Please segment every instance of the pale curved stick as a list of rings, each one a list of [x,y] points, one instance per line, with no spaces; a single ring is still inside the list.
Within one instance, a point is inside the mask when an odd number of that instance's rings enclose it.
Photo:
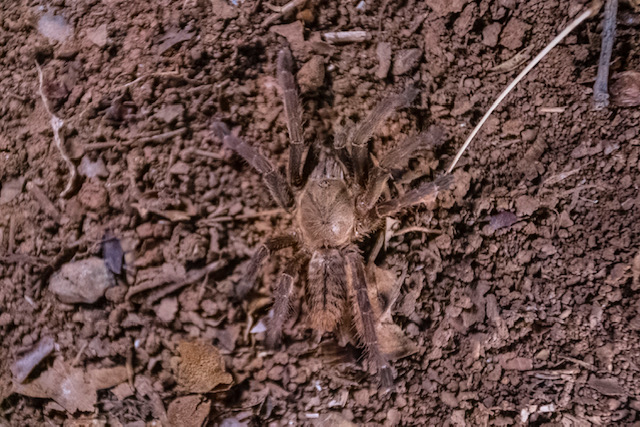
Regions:
[[[451,165],[447,170],[447,174],[451,173],[465,151],[488,118],[503,100],[524,77],[560,42],[579,25],[584,21],[598,12],[602,5],[602,1],[596,1],[585,11],[581,14],[571,23],[542,50],[527,66],[505,89],[491,106],[471,133],[461,148],[456,155]]]

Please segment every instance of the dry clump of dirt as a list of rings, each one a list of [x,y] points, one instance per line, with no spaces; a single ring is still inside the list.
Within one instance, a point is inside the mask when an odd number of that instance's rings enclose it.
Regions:
[[[633,425],[640,411],[638,269],[640,158],[639,111],[625,100],[603,111],[592,111],[591,94],[600,46],[598,19],[591,20],[558,46],[508,98],[486,125],[455,174],[456,188],[427,206],[413,209],[387,222],[385,244],[376,264],[405,278],[390,315],[417,350],[397,363],[396,391],[384,397],[362,371],[359,352],[328,334],[318,343],[304,325],[305,308],[295,304],[282,347],[270,352],[263,346],[273,283],[289,253],[269,263],[254,295],[240,302],[233,298],[253,250],[263,238],[290,226],[274,209],[257,175],[211,136],[210,122],[221,120],[284,167],[288,140],[275,74],[277,52],[285,42],[291,47],[303,95],[306,140],[323,142],[337,127],[362,119],[381,98],[414,83],[421,91],[412,107],[397,114],[370,143],[376,153],[436,123],[450,136],[444,145],[409,162],[408,181],[444,169],[470,129],[523,63],[587,3],[583,1],[433,0],[422,2],[302,2],[282,15],[264,2],[212,2],[2,3],[0,113],[0,333],[4,340],[0,360],[0,425],[75,424],[89,420],[116,425],[185,419],[196,425],[373,424],[401,425],[622,424]],[[49,288],[52,278],[68,266],[94,257],[102,259],[107,229],[122,244],[123,271],[108,270],[115,282],[94,302],[60,301]],[[198,341],[218,348],[215,366],[224,367],[234,384],[222,393],[184,394],[173,367],[182,342]],[[617,41],[613,51],[612,78],[640,71],[637,11],[621,2]],[[35,60],[40,64],[51,111],[65,123],[60,129],[64,150],[79,173],[71,191],[61,198],[70,176],[40,96]],[[325,33],[364,31],[366,40],[341,44],[328,43]],[[67,378],[84,396],[65,401],[53,385]],[[117,384],[95,384],[92,371],[118,368]],[[54,350],[32,353],[45,337],[54,338]],[[20,371],[10,369],[31,354]],[[624,95],[634,88],[625,82]]]

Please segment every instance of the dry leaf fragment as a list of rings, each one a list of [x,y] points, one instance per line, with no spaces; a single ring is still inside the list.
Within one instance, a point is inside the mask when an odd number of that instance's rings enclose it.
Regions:
[[[177,398],[170,403],[167,411],[170,425],[174,427],[196,427],[204,425],[210,412],[211,402],[198,395],[191,395]]]
[[[225,365],[218,349],[211,344],[200,342],[189,342],[183,341],[178,346],[178,351],[180,355],[179,360],[177,360],[177,381],[179,385],[187,391],[193,393],[206,393],[212,391],[222,391],[228,389],[233,381],[232,377],[229,373],[225,372]]]
[[[54,361],[53,366],[31,382],[21,384],[14,383],[13,392],[31,397],[52,399],[70,413],[78,411],[87,412],[92,412],[97,401],[97,390],[110,388],[127,380],[126,368],[122,366],[111,368],[97,369],[86,372],[80,368],[74,368],[60,358]]]
[[[619,385],[618,381],[614,378],[610,378],[600,379],[592,375],[588,381],[588,385],[600,393],[607,396],[622,396],[626,394],[624,389]]]
[[[34,348],[25,354],[11,366],[11,371],[16,381],[20,383],[24,382],[34,368],[54,350],[55,343],[53,338],[45,335],[37,344]]]
[[[158,48],[158,54],[161,55],[170,49],[175,45],[189,40],[194,36],[195,32],[191,32],[190,29],[182,29],[176,30],[174,29],[169,31],[166,35],[161,38],[162,42]]]
[[[14,383],[13,391],[20,394],[31,397],[52,399],[70,413],[74,413],[79,410],[85,412],[92,412],[97,401],[97,391],[94,385],[85,378],[85,374],[81,368],[72,368],[60,358],[54,361],[53,366],[33,381],[24,384]]]

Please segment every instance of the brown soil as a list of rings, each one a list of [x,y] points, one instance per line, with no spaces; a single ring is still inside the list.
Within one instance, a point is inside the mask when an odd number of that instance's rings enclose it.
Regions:
[[[556,49],[516,89],[488,123],[455,172],[456,186],[430,205],[410,209],[388,224],[389,245],[377,259],[379,266],[406,273],[392,316],[419,348],[416,354],[395,362],[396,390],[386,396],[377,389],[377,379],[364,373],[358,350],[339,347],[331,333],[318,340],[307,326],[304,305],[296,303],[279,351],[266,350],[261,330],[269,311],[271,286],[288,253],[267,262],[259,288],[241,303],[234,299],[234,290],[255,247],[267,236],[287,228],[289,220],[278,214],[258,176],[211,135],[210,124],[220,119],[283,167],[289,143],[275,76],[275,56],[287,40],[291,46],[303,95],[306,140],[324,142],[343,119],[360,120],[384,96],[414,84],[422,91],[411,107],[395,114],[372,141],[374,153],[435,123],[447,130],[448,140],[439,149],[411,161],[409,177],[442,172],[467,134],[516,71],[507,62],[528,45],[536,52],[587,4],[586,0],[468,0],[384,1],[312,2],[274,22],[266,0],[84,1],[7,1],[0,5],[0,113],[0,425],[78,425],[82,418],[138,427],[143,422],[225,425],[347,425],[364,423],[392,425],[631,425],[640,421],[640,262],[639,253],[640,111],[637,107],[593,110],[591,97],[600,47],[599,18],[588,21]],[[102,255],[102,239],[108,229],[121,243],[126,259],[122,274],[95,303],[60,302],[48,285],[64,265]],[[640,69],[638,15],[621,1],[620,27],[612,61],[612,73]],[[36,60],[41,64],[52,112],[62,120],[63,147],[79,173],[70,192],[61,197],[70,177],[39,93]],[[200,345],[196,359],[214,380],[182,379],[187,361],[180,343],[195,339],[215,346]],[[366,30],[367,41],[333,45],[324,42],[324,32]],[[78,400],[57,394],[60,381],[73,381]],[[117,270],[118,246],[105,250],[109,267]],[[118,369],[119,377],[104,378],[104,368]],[[220,370],[219,353],[233,382]],[[16,388],[16,374],[30,376]],[[93,283],[108,274],[101,270],[89,281]],[[59,42],[42,35],[52,29]],[[38,26],[48,19],[59,26]],[[189,383],[202,387],[190,394]]]

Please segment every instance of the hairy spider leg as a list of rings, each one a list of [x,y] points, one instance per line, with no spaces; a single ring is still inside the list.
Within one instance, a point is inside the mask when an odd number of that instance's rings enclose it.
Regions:
[[[281,89],[288,131],[290,139],[290,147],[288,169],[289,183],[294,187],[300,187],[302,183],[301,171],[303,162],[302,158],[305,144],[304,139],[304,134],[302,128],[302,112],[295,80],[292,72],[293,64],[291,53],[287,47],[278,52],[277,67],[278,81]]]
[[[264,181],[271,194],[280,207],[284,209],[288,212],[292,212],[295,203],[292,190],[284,178],[273,166],[269,160],[249,144],[233,135],[225,124],[221,122],[215,122],[213,125],[213,130],[223,143],[233,150],[252,166],[255,170],[261,174]]]

